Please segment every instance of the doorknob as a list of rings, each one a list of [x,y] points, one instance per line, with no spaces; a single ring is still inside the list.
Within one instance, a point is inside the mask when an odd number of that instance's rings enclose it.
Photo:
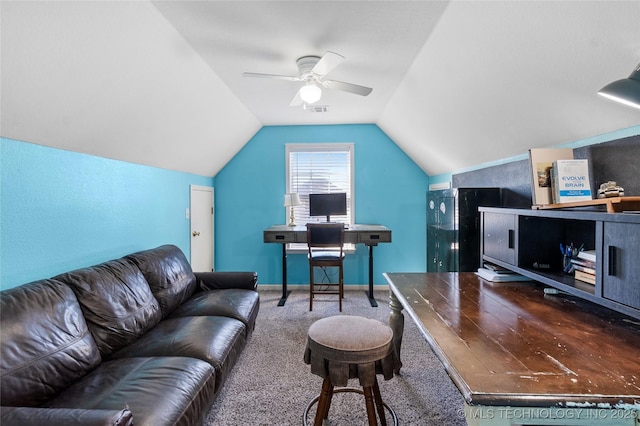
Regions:
[[[200,235],[200,232],[196,231],[193,231],[192,236],[195,237]]]

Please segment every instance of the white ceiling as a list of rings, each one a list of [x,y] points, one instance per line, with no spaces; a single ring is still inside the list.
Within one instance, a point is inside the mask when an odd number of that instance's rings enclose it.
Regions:
[[[0,134],[5,137],[132,162],[213,177],[263,125],[358,123],[376,123],[429,175],[450,172],[524,153],[530,148],[556,145],[640,124],[640,111],[597,97],[597,90],[611,81],[628,76],[640,59],[640,1],[113,1],[1,2]],[[330,106],[327,113],[312,113],[288,106],[301,83],[241,77],[243,72],[297,75],[296,58],[307,55],[321,55],[329,50],[347,57],[327,78],[373,87],[373,92],[366,97],[325,89],[320,104]]]

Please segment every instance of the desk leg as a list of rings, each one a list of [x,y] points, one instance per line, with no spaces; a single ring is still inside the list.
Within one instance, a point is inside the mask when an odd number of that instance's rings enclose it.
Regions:
[[[394,293],[390,289],[390,307],[391,311],[389,321],[389,325],[393,332],[393,339],[398,362],[398,365],[395,371],[396,374],[398,374],[402,365],[400,355],[404,325],[404,316],[402,312],[402,306]]]
[[[373,247],[375,244],[368,245],[369,251],[369,258],[368,273],[369,277],[368,292],[368,296],[370,303],[371,307],[378,307],[377,301],[375,299],[373,293]]]
[[[282,244],[282,296],[277,306],[284,306],[288,296],[291,292],[287,290],[287,261],[286,244]]]

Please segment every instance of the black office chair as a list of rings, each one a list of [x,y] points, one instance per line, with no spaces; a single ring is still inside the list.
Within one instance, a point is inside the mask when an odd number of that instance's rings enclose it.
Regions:
[[[312,311],[314,294],[334,294],[338,295],[339,301],[339,310],[342,311],[342,300],[344,296],[343,281],[343,265],[344,253],[343,249],[344,241],[344,225],[339,223],[311,223],[307,225],[307,235],[308,253],[310,276],[310,311]],[[330,282],[330,278],[326,271],[327,267],[338,267],[338,282]],[[314,268],[321,267],[325,278],[317,284],[314,279]]]

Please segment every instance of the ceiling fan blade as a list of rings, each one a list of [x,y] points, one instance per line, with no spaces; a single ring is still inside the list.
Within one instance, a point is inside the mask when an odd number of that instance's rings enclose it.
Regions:
[[[294,97],[291,101],[289,105],[295,107],[303,105],[304,102],[303,101],[300,92],[302,91],[300,90],[299,89]]]
[[[298,76],[288,76],[282,75],[266,74],[258,73],[244,72],[242,77],[251,77],[264,78],[277,79],[291,81],[302,81],[302,79]]]
[[[312,72],[318,75],[323,76],[329,73],[333,69],[341,63],[345,58],[338,54],[333,52],[327,51],[320,59],[317,64],[313,67]]]
[[[367,96],[371,93],[373,89],[371,88],[354,84],[332,80],[325,80],[321,82],[323,86],[330,89],[339,90],[363,96]]]

